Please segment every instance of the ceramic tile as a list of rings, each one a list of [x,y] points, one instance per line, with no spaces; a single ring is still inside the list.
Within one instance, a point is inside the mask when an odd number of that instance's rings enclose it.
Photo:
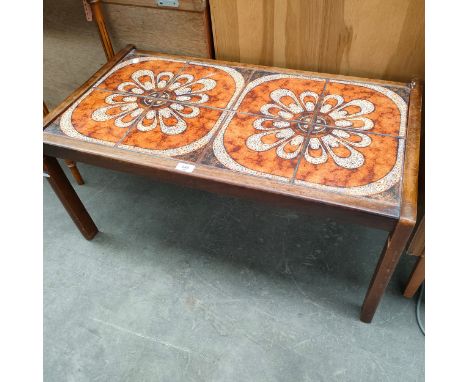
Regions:
[[[176,100],[180,102],[195,104],[208,107],[223,108],[231,108],[233,104],[245,86],[247,80],[252,72],[252,70],[208,63],[196,62],[192,61],[184,68],[179,76],[182,86],[174,90]]]
[[[105,76],[94,85],[99,88],[121,92],[126,92],[137,95],[147,96],[163,94],[170,83],[175,82],[177,76],[186,64],[185,60],[181,60],[153,57],[136,57],[125,59],[117,65]]]
[[[161,102],[150,106],[138,122],[121,142],[118,147],[120,148],[142,152],[149,154],[176,157],[184,156],[187,160],[196,161],[201,153],[205,145],[209,142],[218,129],[226,113],[220,110],[176,103]]]
[[[316,77],[265,71],[145,55],[141,56],[132,53],[100,80],[45,130],[46,134],[58,134],[155,156],[167,156],[182,160],[293,184],[301,188],[310,187],[355,197],[371,199],[398,206],[400,195],[409,87],[385,86],[362,82],[331,80]]]
[[[249,82],[236,103],[235,110],[241,113],[248,113],[262,116],[266,118],[273,118],[302,121],[309,123],[313,122],[313,118],[316,107],[323,90],[326,83],[324,79],[288,74],[265,72],[256,72],[250,82]]]
[[[59,126],[61,132],[70,137],[109,145],[113,145],[121,139],[127,131],[142,115],[148,106],[144,97],[140,97],[129,95],[116,94],[97,89],[90,89],[68,109],[64,112],[60,119]],[[57,132],[57,126],[53,124],[46,129],[46,131],[53,131]]]
[[[394,137],[340,129],[335,129],[317,125],[310,132],[304,153],[300,160],[294,182],[297,184],[349,195],[360,196],[368,196],[381,194],[387,192],[386,196],[376,197],[392,202],[399,197],[399,182],[401,178],[404,152],[404,139]]]
[[[292,179],[306,131],[300,132],[292,138],[292,129],[284,129],[284,121],[274,120],[262,120],[261,117],[238,113],[232,113],[223,123],[219,132],[215,137],[212,145],[202,160],[203,164],[214,166],[252,175],[259,176],[286,182]]]
[[[392,88],[375,84],[361,83],[349,81],[335,81],[331,80],[327,85],[322,104],[318,113],[316,122],[327,126],[358,131],[405,137],[407,120],[407,108],[409,88]]]
[[[186,103],[215,108],[227,108],[231,106],[244,87],[246,79],[252,71],[246,69],[223,66],[213,64],[192,62],[188,63],[182,60],[174,60],[148,56],[143,57],[136,57],[127,59],[119,64],[106,76],[95,85],[99,88],[117,92],[123,92],[160,100],[165,100],[169,99],[176,102]]]

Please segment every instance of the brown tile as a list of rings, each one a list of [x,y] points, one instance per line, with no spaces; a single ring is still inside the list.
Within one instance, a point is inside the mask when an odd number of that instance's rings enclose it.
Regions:
[[[330,81],[327,86],[323,102],[317,117],[317,123],[344,129],[351,129],[395,136],[405,136],[407,112],[407,95],[410,93],[403,88],[393,89],[379,85],[344,81]]]
[[[322,126],[316,126],[312,130],[308,140],[306,149],[300,161],[295,178],[295,183],[349,195],[362,196],[370,196],[384,193],[396,186],[397,195],[387,197],[392,203],[399,194],[399,184],[402,174],[402,169],[404,150],[404,139],[374,134],[369,134],[347,130],[329,128]]]
[[[264,120],[259,116],[235,113],[225,120],[220,131],[214,139],[212,149],[208,150],[202,161],[203,164],[219,167],[257,176],[265,177],[287,182],[292,178],[307,131],[302,131],[285,127],[285,121],[273,120]]]
[[[96,89],[90,89],[65,112],[60,119],[60,129],[64,134],[78,139],[91,140],[106,144],[113,144],[119,141],[143,113],[147,106],[144,98],[130,95],[114,94],[109,92]]]
[[[288,120],[303,120],[313,122],[312,117],[320,96],[323,91],[326,81],[322,79],[307,78],[302,76],[277,73],[261,72],[253,74],[255,77],[249,83],[236,104],[238,105],[236,111],[243,113],[250,113],[272,118],[278,118]]]
[[[186,156],[188,160],[195,161],[203,148],[211,139],[218,129],[224,117],[223,111],[214,109],[173,103],[153,105],[146,111],[144,115],[119,145],[120,148],[142,152],[150,154],[168,156]]]

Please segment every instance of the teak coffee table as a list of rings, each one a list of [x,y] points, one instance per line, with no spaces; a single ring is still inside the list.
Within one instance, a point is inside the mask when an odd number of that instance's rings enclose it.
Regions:
[[[44,168],[52,187],[85,238],[92,239],[98,230],[55,158],[64,158],[108,168],[147,176],[217,193],[250,198],[298,209],[303,212],[328,216],[387,230],[389,236],[362,306],[361,321],[370,322],[415,224],[416,217],[421,101],[421,90],[417,83],[408,84],[355,78],[159,54],[135,49],[131,44],[117,54],[81,87],[44,118]]]

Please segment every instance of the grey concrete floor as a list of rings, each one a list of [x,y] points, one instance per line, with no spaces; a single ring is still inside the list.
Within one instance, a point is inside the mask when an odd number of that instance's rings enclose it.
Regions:
[[[385,232],[303,215],[293,211],[215,195],[79,164],[87,185],[75,187],[101,231],[91,243],[82,238],[48,185],[44,181],[44,381],[336,381],[424,381],[424,339],[415,322],[415,301],[402,298],[401,291],[415,260],[407,256],[402,259],[372,324],[363,324],[358,319],[359,309],[385,238]]]

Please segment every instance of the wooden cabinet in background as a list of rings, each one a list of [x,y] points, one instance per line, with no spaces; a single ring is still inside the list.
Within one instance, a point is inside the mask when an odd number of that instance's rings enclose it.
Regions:
[[[158,6],[156,0],[102,0],[104,13],[107,25],[115,50],[118,51],[129,43],[133,43],[141,49],[161,52],[171,54],[186,55],[204,58],[208,58],[213,55],[210,51],[212,46],[211,29],[207,4],[207,0],[179,0],[179,8],[171,8]]]
[[[340,74],[400,81],[408,81],[415,77],[424,78],[424,0],[214,0],[210,0],[211,15],[216,58],[224,60]]]
[[[179,9],[163,8],[157,5],[155,0],[103,0],[103,10],[110,36],[116,52],[129,43],[134,43],[140,48],[164,53],[184,55],[206,58],[212,56],[212,43],[208,9],[206,0],[179,0]],[[85,81],[106,62],[106,57],[102,48],[95,22],[87,22],[81,0],[44,0],[44,81],[44,100],[51,109],[57,105]]]

